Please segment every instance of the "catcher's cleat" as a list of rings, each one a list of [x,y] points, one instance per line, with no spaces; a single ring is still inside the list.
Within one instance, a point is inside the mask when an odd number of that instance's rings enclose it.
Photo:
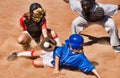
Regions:
[[[10,61],[15,61],[13,60],[17,59],[17,52],[13,52],[12,54],[8,56],[7,60]]]

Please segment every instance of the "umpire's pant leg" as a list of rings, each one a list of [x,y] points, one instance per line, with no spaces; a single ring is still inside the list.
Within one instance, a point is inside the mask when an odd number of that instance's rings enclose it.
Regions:
[[[72,34],[78,34],[82,31],[84,30],[84,27],[85,29],[88,25],[88,22],[83,18],[79,16],[77,17],[73,20],[71,28],[72,32]]]
[[[102,21],[102,23],[105,29],[108,33],[110,36],[110,43],[112,46],[116,46],[120,45],[118,33],[117,26],[116,26],[114,21],[111,17],[107,17],[107,15]]]

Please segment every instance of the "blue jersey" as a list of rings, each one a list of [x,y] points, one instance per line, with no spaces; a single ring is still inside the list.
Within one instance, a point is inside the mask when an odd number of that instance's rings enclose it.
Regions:
[[[90,72],[95,68],[86,57],[84,54],[85,53],[81,53],[77,54],[79,53],[74,53],[72,52],[67,44],[63,45],[65,46],[59,47],[54,51],[53,57],[55,60],[55,56],[58,56],[60,59],[60,67],[67,67],[74,68],[78,68],[82,71],[86,73]],[[54,66],[55,62],[55,61],[53,61],[52,63]]]

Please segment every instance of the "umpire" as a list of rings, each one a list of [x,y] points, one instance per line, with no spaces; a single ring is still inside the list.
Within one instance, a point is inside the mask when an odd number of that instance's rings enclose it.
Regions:
[[[72,34],[77,33],[77,34],[84,30],[87,27],[91,24],[95,23],[99,24],[107,31],[110,36],[110,43],[114,50],[114,52],[120,52],[120,42],[119,40],[117,26],[115,24],[114,20],[110,17],[116,14],[119,9],[120,11],[120,5],[106,4],[100,3],[96,3],[95,0],[79,0],[81,1],[75,0],[63,0],[67,2],[68,2],[72,10],[78,13],[80,15],[74,19],[72,23],[71,30],[72,28]]]

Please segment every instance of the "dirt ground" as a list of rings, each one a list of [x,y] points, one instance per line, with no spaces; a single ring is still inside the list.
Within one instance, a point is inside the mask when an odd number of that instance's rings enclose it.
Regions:
[[[46,18],[47,20],[47,26],[57,32],[59,36],[62,43],[64,43],[64,41],[71,33],[71,23],[73,19],[78,15],[70,9],[68,4],[64,2],[61,0],[0,0],[0,27],[1,25],[0,32],[0,78],[97,78],[93,75],[87,75],[79,71],[73,71],[64,69],[60,71],[64,74],[57,76],[53,75],[53,69],[51,68],[36,68],[31,64],[32,60],[33,59],[22,58],[18,58],[17,60],[10,62],[9,63],[6,59],[9,54],[14,51],[22,51],[22,50],[21,46],[17,44],[17,39],[19,35],[22,30],[19,26],[19,19],[22,15],[23,13],[27,12],[31,3],[36,2],[40,3],[46,10],[47,14]],[[100,26],[95,24],[87,28],[82,32],[84,34],[85,44],[84,49],[86,56],[91,60],[89,61],[94,62],[95,65],[96,63],[96,68],[99,72],[103,78],[120,78],[120,72],[119,74],[120,68],[120,54],[116,54],[114,53],[112,48],[109,44],[109,37],[105,30]],[[120,31],[120,12],[118,12],[118,14],[114,16],[113,17],[113,18],[115,21],[118,28],[119,33]],[[120,4],[120,0],[96,0],[99,2],[116,4]],[[120,37],[120,32],[119,35]]]

